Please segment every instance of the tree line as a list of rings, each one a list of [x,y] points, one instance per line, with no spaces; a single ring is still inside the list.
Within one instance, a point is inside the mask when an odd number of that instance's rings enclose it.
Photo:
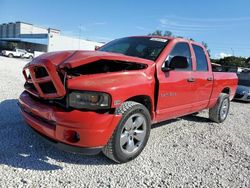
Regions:
[[[228,56],[230,57],[226,57],[218,59],[211,59],[212,62],[218,64],[219,64],[223,66],[241,67],[250,68],[250,60],[249,58],[247,59],[244,57]]]

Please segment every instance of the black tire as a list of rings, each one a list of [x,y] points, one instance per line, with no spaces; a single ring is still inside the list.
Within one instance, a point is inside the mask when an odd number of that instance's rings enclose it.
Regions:
[[[213,108],[209,109],[209,119],[213,121],[218,123],[222,123],[227,117],[229,110],[230,106],[230,102],[229,95],[224,93],[221,93],[218,99],[216,104]],[[224,105],[226,104],[227,106]]]
[[[9,58],[13,58],[13,54],[10,53],[8,56]]]
[[[107,144],[103,149],[102,152],[103,150],[104,155],[118,163],[124,163],[134,159],[135,158],[140,154],[146,145],[150,134],[151,124],[151,117],[149,112],[147,108],[143,105],[139,103],[131,101],[128,101],[124,103],[117,109],[116,110],[116,114],[121,114],[122,118],[116,128],[112,136]],[[121,144],[121,137],[124,132],[122,131],[126,131],[126,134],[128,134],[125,125],[130,119],[132,122],[132,118],[137,115],[141,118],[142,117],[144,118],[143,121],[144,122],[142,126],[145,128],[145,134],[143,139],[140,143],[140,145],[135,144],[133,145],[137,147],[135,151],[131,153],[126,152],[122,145]],[[128,144],[131,137],[128,136],[128,140],[127,145]],[[133,142],[134,144],[136,140],[136,138],[134,142],[134,137],[133,136]],[[132,126],[130,131],[136,130],[132,128]],[[133,122],[133,126],[135,123],[136,122]]]

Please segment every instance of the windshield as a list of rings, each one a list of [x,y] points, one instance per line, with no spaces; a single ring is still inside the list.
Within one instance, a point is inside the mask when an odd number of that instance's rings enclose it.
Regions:
[[[124,54],[125,55],[137,57],[155,61],[158,57],[168,42],[168,39],[159,38],[151,37],[126,37],[128,38],[123,38],[112,41],[99,49],[97,50],[100,51],[111,52]]]

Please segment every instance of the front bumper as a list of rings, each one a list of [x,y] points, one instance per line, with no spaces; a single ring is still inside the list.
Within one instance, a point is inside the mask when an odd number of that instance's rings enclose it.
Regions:
[[[62,143],[55,140],[46,136],[34,129],[35,128],[30,127],[36,135],[45,142],[61,150],[73,153],[75,153],[87,155],[95,155],[101,152],[102,148],[103,147],[82,147],[74,146]]]
[[[24,118],[28,125],[38,133],[43,136],[46,140],[55,145],[61,149],[69,151],[76,153],[85,153],[87,154],[93,152],[94,150],[93,155],[104,146],[106,145],[121,118],[121,115],[109,114],[103,114],[91,111],[81,111],[77,110],[69,111],[53,106],[47,105],[32,99],[25,90],[20,96],[19,101],[21,112]],[[77,133],[79,140],[72,140],[69,135],[73,133]],[[90,152],[84,152],[89,150]]]

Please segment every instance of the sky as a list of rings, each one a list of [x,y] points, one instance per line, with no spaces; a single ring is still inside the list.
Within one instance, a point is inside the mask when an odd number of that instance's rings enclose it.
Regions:
[[[216,58],[233,55],[246,57],[250,56],[250,0],[211,0],[207,1],[195,0],[186,1],[182,0],[166,1],[168,0],[157,0],[151,1],[145,0],[141,1],[129,0],[70,0],[0,0],[0,23],[5,23],[19,21],[31,23],[35,25],[60,29],[62,35],[73,36],[91,40],[108,42],[110,40],[127,36],[142,35],[146,35],[155,31],[155,30],[170,31],[176,36],[182,36],[186,38],[192,38],[198,42],[205,41],[211,51],[212,58]]]

